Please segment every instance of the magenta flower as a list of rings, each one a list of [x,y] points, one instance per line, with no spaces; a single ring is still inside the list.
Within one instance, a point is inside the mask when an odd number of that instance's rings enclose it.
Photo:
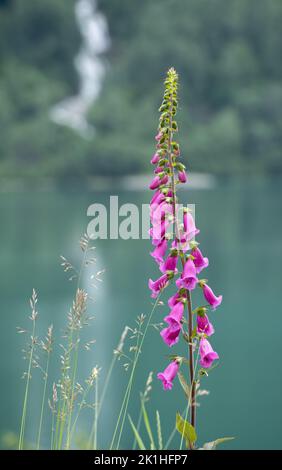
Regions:
[[[169,279],[168,275],[167,274],[163,274],[162,276],[155,281],[151,281],[153,280],[149,279],[148,285],[150,289],[152,292],[151,297],[153,298],[157,298],[160,292],[167,286]]]
[[[156,167],[154,171],[155,174],[158,174],[163,172],[163,167]]]
[[[162,203],[152,205],[150,213],[151,219],[152,224],[160,223],[166,216],[173,213],[173,206],[165,201],[160,202]]]
[[[193,261],[196,268],[196,271],[198,275],[204,268],[205,268],[209,265],[209,261],[207,257],[203,257],[202,253],[198,247],[197,247],[192,250],[192,253],[191,253],[194,258],[194,260]]]
[[[176,361],[172,361],[162,373],[158,373],[157,375],[158,379],[162,380],[164,390],[171,390],[173,385],[173,381],[176,376],[179,369],[179,363]]]
[[[164,238],[156,247],[153,252],[150,253],[152,257],[156,260],[157,263],[162,263],[163,261],[163,259],[167,249],[167,240]]]
[[[203,285],[203,290],[204,296],[208,303],[211,305],[212,309],[215,309],[221,304],[222,300],[222,295],[216,296],[215,295],[210,287],[206,284]]]
[[[171,198],[172,196],[172,195],[171,191],[168,191],[166,195],[161,191],[158,189],[153,196],[151,200],[150,205],[151,212],[154,210],[168,198]]]
[[[202,367],[207,368],[211,367],[211,366],[214,361],[214,360],[219,359],[219,355],[213,349],[210,343],[209,342],[206,338],[201,338],[200,343],[200,363]]]
[[[159,176],[155,176],[151,183],[149,187],[150,187],[151,190],[157,189],[160,185],[161,184],[160,181],[161,181]]]
[[[174,239],[172,243],[172,248],[177,249],[181,251],[186,252],[189,248],[189,243],[184,235],[178,239]]]
[[[185,171],[183,170],[181,171],[179,171],[178,174],[178,178],[181,183],[186,183],[187,179],[187,176]]]
[[[206,314],[203,316],[198,315],[197,318],[197,333],[202,334],[206,334],[207,336],[211,336],[214,332],[214,328],[212,324],[210,322],[207,315]]]
[[[152,164],[157,164],[159,162],[160,156],[157,152],[152,156],[151,161]]]
[[[161,181],[162,182],[159,184],[164,185],[168,182],[168,175],[166,174],[162,177]]]
[[[161,184],[161,180],[159,176],[155,176],[151,183],[149,187],[150,187],[151,190],[157,189],[160,185]]]
[[[184,310],[184,306],[183,302],[179,302],[175,304],[172,309],[168,316],[166,316],[164,320],[169,324],[175,322],[176,322],[180,323],[182,319]]]
[[[189,211],[185,211],[183,215],[183,222],[186,240],[189,241],[193,239],[200,231],[196,228],[194,219]]]
[[[181,329],[181,324],[175,321],[172,321],[167,328],[162,329],[160,333],[160,334],[166,344],[170,347],[177,343],[179,338],[179,336]]]
[[[199,273],[209,265],[209,260],[202,253],[194,239],[200,231],[196,226],[194,217],[187,207],[181,210],[177,190],[180,183],[186,183],[189,176],[186,172],[185,166],[179,159],[180,154],[179,145],[174,135],[179,131],[176,119],[177,104],[178,76],[172,67],[168,72],[165,82],[165,93],[159,110],[161,114],[156,137],[155,152],[151,159],[154,175],[149,188],[155,191],[150,204],[150,238],[154,247],[151,255],[157,263],[162,274],[157,280],[148,280],[152,298],[158,299],[162,290],[168,286],[175,276],[177,292],[172,293],[168,301],[169,311],[164,318],[165,326],[160,333],[163,340],[168,347],[175,345],[182,337],[186,341],[185,350],[188,354],[183,358],[175,354],[170,358],[170,362],[163,372],[157,374],[158,379],[162,381],[164,390],[170,390],[173,385],[173,381],[182,363],[188,364],[189,374],[189,386],[191,386],[191,410],[190,418],[191,424],[195,429],[196,423],[197,388],[193,386],[198,380],[196,375],[198,356],[195,362],[195,353],[198,347],[201,367],[210,368],[215,360],[220,358],[207,339],[214,333],[214,328],[208,317],[206,305],[195,308],[193,292],[198,283],[203,290],[203,294],[206,300],[205,304],[209,303],[213,310],[222,302],[222,296],[215,296],[211,288],[206,284],[207,280],[198,278]],[[183,219],[183,224],[179,222],[178,211]],[[184,311],[187,307],[187,312],[184,319]]]
[[[196,270],[195,266],[193,262],[189,257],[184,266],[183,272],[181,276],[176,282],[177,287],[180,289],[180,288],[184,288],[189,290],[193,290],[196,287],[198,280],[196,276]]]
[[[177,267],[176,269],[178,258],[177,254],[170,254],[164,262],[160,264],[160,271],[164,273],[168,271],[172,271],[174,273],[178,272],[177,271]]]
[[[155,246],[157,246],[165,236],[167,232],[168,227],[170,226],[170,222],[166,219],[164,220],[163,220],[159,223],[155,224],[155,226],[151,227],[149,231],[149,234],[152,239],[152,244]]]
[[[159,174],[157,175],[156,175],[149,186],[151,190],[153,190],[159,188],[159,186],[167,183],[168,181],[168,176],[166,175],[160,176],[160,174]]]
[[[163,198],[162,201],[163,199],[164,201],[165,197],[162,192],[158,189],[154,194],[151,200],[150,205],[154,205],[155,203],[158,204],[158,202],[157,202],[159,197]]]
[[[179,292],[175,292],[177,293],[173,295],[173,296],[169,298],[168,302],[168,306],[171,308],[173,308],[177,303],[181,302],[183,298],[180,294]]]
[[[184,306],[182,302],[175,305],[172,309],[169,315],[164,319],[169,326],[163,329],[160,333],[165,343],[170,347],[178,342],[179,336],[181,329],[181,321],[183,316]]]

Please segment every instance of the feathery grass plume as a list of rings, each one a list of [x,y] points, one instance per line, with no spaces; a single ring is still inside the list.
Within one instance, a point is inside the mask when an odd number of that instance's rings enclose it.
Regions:
[[[164,320],[167,326],[159,332],[164,342],[170,347],[178,343],[180,336],[187,343],[188,351],[188,359],[174,355],[165,370],[157,375],[162,382],[165,390],[170,390],[173,385],[174,378],[178,375],[188,403],[185,420],[177,413],[176,426],[181,435],[181,448],[184,437],[188,448],[195,448],[196,438],[196,395],[201,374],[196,375],[195,359],[194,355],[198,347],[199,362],[203,369],[208,369],[219,356],[213,349],[207,338],[214,333],[214,329],[207,315],[208,308],[215,309],[221,304],[222,296],[216,296],[208,285],[207,280],[198,278],[199,273],[208,266],[209,260],[203,255],[195,238],[199,233],[192,215],[188,208],[183,208],[179,206],[177,194],[177,186],[187,182],[186,166],[180,161],[180,147],[175,138],[178,128],[176,117],[178,102],[178,76],[174,68],[170,68],[165,79],[165,89],[162,103],[159,109],[160,113],[159,126],[155,137],[156,143],[156,150],[150,162],[155,166],[153,179],[150,185],[150,189],[155,191],[150,206],[151,227],[150,233],[154,249],[151,255],[155,260],[161,272],[160,277],[154,281],[149,279],[149,286],[153,299],[170,284],[175,283],[176,292],[168,301],[170,312],[165,316]],[[192,304],[192,291],[198,287],[203,290],[203,296],[208,305],[199,306],[193,313]],[[184,363],[188,364],[189,372],[189,386],[183,374],[178,371]],[[187,321],[184,320],[184,313],[187,307]],[[190,422],[187,421],[189,407],[190,409]],[[196,328],[192,323],[196,316]],[[182,223],[178,223],[181,217]]]
[[[19,442],[18,447],[20,451],[24,448],[25,436],[25,432],[27,411],[29,392],[31,377],[31,373],[32,367],[38,367],[38,363],[36,359],[35,360],[36,349],[38,345],[38,340],[36,336],[36,323],[38,316],[37,308],[37,304],[38,300],[36,291],[33,288],[32,295],[30,302],[31,314],[29,318],[32,323],[32,330],[29,343],[24,351],[24,359],[28,360],[28,368],[23,377],[26,381],[26,385],[25,389],[20,430]],[[19,333],[25,333],[26,331],[21,328],[17,328]]]
[[[50,443],[51,449],[70,449],[73,440],[77,441],[78,432],[77,427],[80,416],[83,409],[89,409],[94,411],[94,416],[92,430],[89,438],[91,443],[85,444],[85,448],[98,449],[98,419],[110,380],[115,361],[125,359],[131,363],[122,365],[127,371],[130,367],[135,370],[136,360],[141,351],[141,345],[143,341],[143,327],[148,328],[145,321],[145,315],[139,315],[136,321],[137,326],[133,328],[125,327],[113,355],[113,360],[102,386],[101,401],[99,397],[98,381],[100,374],[101,368],[95,365],[90,374],[81,385],[77,380],[79,368],[79,349],[82,348],[81,341],[81,330],[90,324],[93,317],[88,315],[88,304],[92,299],[81,286],[82,275],[85,269],[93,266],[96,260],[92,256],[93,247],[90,246],[90,240],[85,234],[80,241],[80,246],[83,253],[83,259],[79,270],[64,257],[61,257],[61,263],[65,273],[71,273],[70,281],[76,281],[75,297],[67,317],[67,324],[63,337],[63,341],[60,345],[62,352],[60,356],[61,368],[61,375],[59,380],[52,385],[52,396],[47,400],[52,416]],[[37,368],[43,373],[44,383],[39,420],[39,427],[36,438],[36,448],[40,449],[42,429],[44,422],[45,402],[47,389],[50,355],[53,348],[53,325],[48,328],[46,339],[40,341],[35,335],[36,322],[38,314],[36,310],[37,295],[34,290],[30,302],[32,310],[30,318],[33,325],[30,343],[25,351],[25,358],[29,360],[28,371],[23,375],[26,379],[26,386],[20,435],[19,448],[23,448],[25,440],[25,425],[32,367]],[[121,422],[121,430],[118,438],[120,439],[130,395],[131,387],[128,387],[125,397],[123,412],[120,416]],[[96,283],[101,282],[104,270],[90,274],[91,286],[97,287]],[[37,352],[38,349],[46,355],[46,362],[44,367],[41,366]],[[124,352],[125,342],[129,334],[131,342],[128,355]],[[84,349],[89,351],[96,341],[92,339],[84,343]],[[29,333],[24,328],[18,328],[18,333]],[[90,398],[91,392],[94,388],[94,397]],[[129,386],[134,374],[130,374]]]
[[[80,347],[90,352],[95,340],[91,339],[81,346],[81,330],[90,324],[93,317],[88,314],[88,304],[92,299],[80,285],[84,270],[94,265],[96,260],[92,257],[93,248],[87,235],[83,235],[80,241],[80,245],[83,255],[82,263],[79,269],[72,265],[66,258],[61,256],[61,265],[66,273],[71,273],[70,281],[76,280],[75,297],[67,317],[66,331],[63,336],[62,353],[60,357],[61,365],[61,377],[52,387],[52,397],[48,399],[49,408],[52,414],[52,419],[50,443],[51,449],[70,448],[72,438],[76,430],[76,426],[82,409],[86,407],[93,409],[98,413],[98,396],[96,391],[95,403],[87,403],[86,399],[90,391],[95,385],[98,390],[97,383],[100,370],[98,366],[94,367],[82,386],[77,380],[77,376],[79,368],[79,353]],[[36,438],[36,448],[40,449],[42,429],[44,421],[45,409],[49,371],[50,356],[53,348],[53,326],[49,326],[45,340],[40,341],[36,336],[36,322],[38,315],[36,308],[37,300],[37,295],[34,289],[30,300],[31,310],[32,331],[30,335],[30,341],[24,351],[25,357],[28,361],[28,368],[24,375],[26,381],[19,441],[19,449],[23,449],[25,441],[25,428],[32,367],[42,371],[44,381],[38,430]],[[96,281],[101,282],[102,270],[90,275],[91,287],[96,287]],[[41,367],[40,358],[40,352],[46,355],[45,365]],[[22,328],[18,328],[18,333],[30,333]],[[95,431],[97,437],[97,427]]]
[[[97,433],[98,407],[99,409],[98,402],[98,379],[101,369],[96,365],[92,370],[88,378],[85,380],[86,386],[83,391],[83,394],[79,404],[78,403],[78,408],[77,413],[73,422],[71,429],[70,438],[70,442],[71,442],[76,430],[76,426],[81,412],[83,408],[87,408],[94,409],[94,423],[95,421],[93,436],[93,440],[97,448]],[[87,402],[88,395],[95,386],[95,403],[93,404]]]
[[[71,440],[73,436],[76,424],[85,399],[85,393],[88,394],[93,384],[89,387],[89,380],[86,388],[77,382],[79,352],[81,345],[81,330],[89,325],[94,316],[88,316],[88,305],[89,301],[94,300],[88,294],[80,285],[84,271],[95,264],[96,260],[92,255],[95,247],[91,246],[91,241],[86,233],[81,238],[79,244],[83,254],[80,268],[78,269],[74,266],[65,258],[61,256],[62,263],[61,264],[65,272],[72,271],[71,281],[76,281],[76,289],[74,301],[67,317],[67,324],[66,331],[64,335],[65,344],[60,344],[63,351],[61,358],[61,377],[57,385],[60,393],[57,408],[55,432],[53,442],[54,448],[59,449],[63,447],[67,449],[71,448]],[[90,273],[91,286],[95,287],[94,280],[101,281],[102,270],[97,273]],[[84,344],[84,349],[89,351],[96,340],[91,339]],[[74,407],[79,408],[73,421]],[[84,397],[79,404],[78,399],[80,396]]]

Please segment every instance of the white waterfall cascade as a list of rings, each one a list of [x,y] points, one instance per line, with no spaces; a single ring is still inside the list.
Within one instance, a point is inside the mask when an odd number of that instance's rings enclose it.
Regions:
[[[107,51],[110,45],[110,41],[106,19],[103,14],[97,11],[97,7],[96,0],[77,0],[75,7],[75,16],[82,38],[82,45],[80,50],[74,61],[74,64],[79,76],[79,87],[78,94],[66,98],[52,107],[50,111],[50,116],[51,120],[60,125],[64,125],[72,128],[77,131],[82,135],[86,137],[93,133],[93,129],[87,121],[87,114],[90,108],[96,100],[100,93],[105,72],[105,64],[101,55]]]

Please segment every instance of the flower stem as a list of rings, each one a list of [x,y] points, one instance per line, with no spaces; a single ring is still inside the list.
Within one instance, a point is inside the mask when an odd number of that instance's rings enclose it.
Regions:
[[[191,408],[191,423],[194,428],[196,424],[196,411],[195,394],[194,371],[194,353],[192,341],[193,324],[192,303],[191,294],[188,289],[186,292],[187,303],[188,317],[188,325],[189,347],[189,371],[191,387],[191,401],[192,399]],[[173,97],[171,93],[170,97],[169,116],[169,139],[168,152],[171,181],[172,199],[173,208],[174,224],[174,236],[179,240],[179,232],[177,215],[177,203],[176,188],[174,166],[173,157],[172,142],[173,138],[172,117]],[[185,262],[182,249],[180,251],[182,267],[184,268]]]
[[[194,394],[194,396],[195,397],[196,388],[195,387],[196,383],[194,380],[194,388],[192,386],[190,389],[190,391],[188,399],[188,404],[186,408],[185,417],[185,422],[187,419],[188,415],[190,407],[191,407],[192,410],[192,394]],[[194,375],[195,377],[195,372],[197,369],[198,362],[199,358],[199,348],[198,346],[198,351],[196,357],[194,369]],[[184,438],[184,434],[183,433],[181,437],[180,450],[182,450],[182,447]],[[193,450],[194,448],[190,443],[190,450]],[[194,389],[194,393],[193,390],[193,388]],[[196,399],[194,398],[194,400]]]
[[[191,403],[192,390],[190,388],[190,391],[188,399],[188,403],[186,407],[183,410],[181,414],[185,416],[185,421],[187,420],[188,414],[190,409]],[[177,431],[176,427],[174,426],[172,431],[164,447],[164,450],[167,450],[173,439]],[[195,365],[194,363],[195,369],[194,376],[195,376],[197,369],[199,357],[199,347],[196,356]],[[181,437],[180,448],[178,449],[182,450],[183,440],[184,440],[184,436],[183,433]]]
[[[195,392],[196,390],[194,378],[194,350],[192,341],[193,323],[192,305],[191,294],[188,290],[187,293],[187,299],[188,317],[188,321],[189,343],[189,370],[190,374],[191,392],[191,424],[195,429],[196,423],[196,401]]]

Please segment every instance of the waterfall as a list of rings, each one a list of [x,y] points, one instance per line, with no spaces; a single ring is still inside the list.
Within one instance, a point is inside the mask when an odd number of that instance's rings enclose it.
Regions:
[[[74,60],[74,64],[79,76],[79,89],[77,94],[66,98],[52,107],[50,111],[50,116],[51,120],[60,125],[68,126],[79,132],[82,136],[88,136],[93,133],[93,129],[87,121],[87,114],[90,108],[96,100],[100,93],[105,72],[105,64],[101,55],[108,50],[110,43],[107,24],[105,17],[97,9],[96,0],[77,0],[75,7],[75,16],[82,38],[82,45],[78,54]]]

